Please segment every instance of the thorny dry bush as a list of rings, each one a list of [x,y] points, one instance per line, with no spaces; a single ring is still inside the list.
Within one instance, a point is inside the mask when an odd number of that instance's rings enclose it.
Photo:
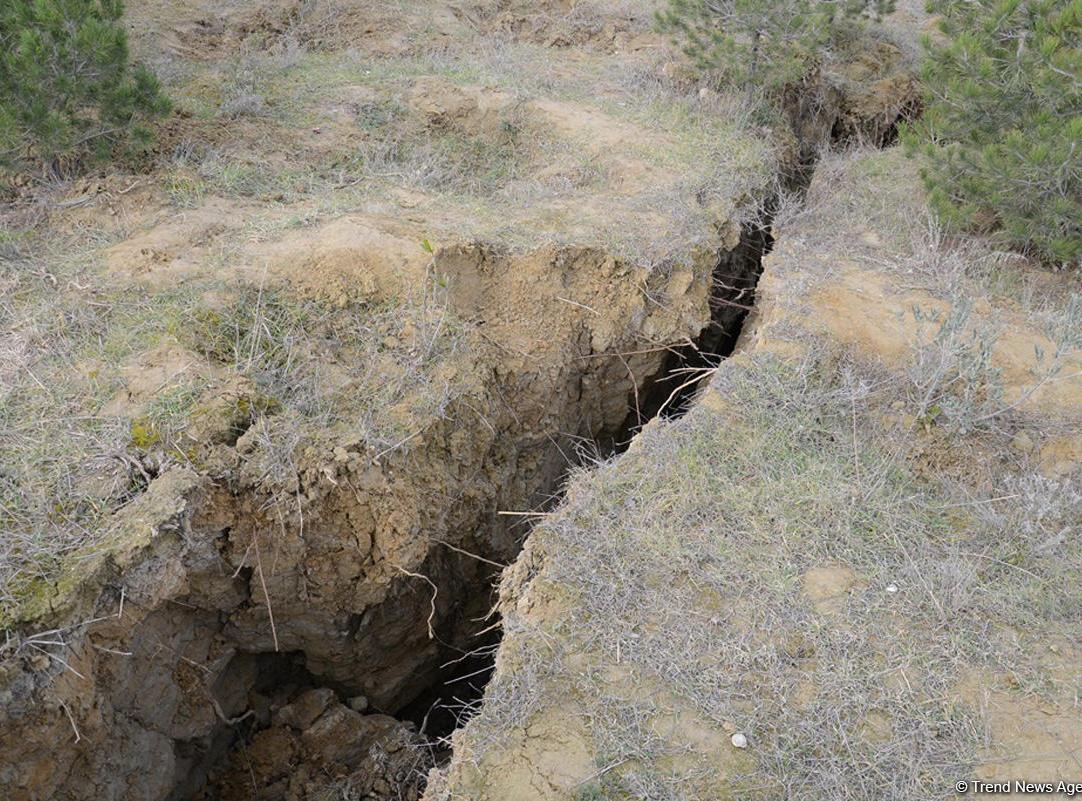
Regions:
[[[88,269],[84,251],[60,265],[48,265],[50,250],[45,242],[29,241],[0,260],[0,281],[5,289],[0,304],[0,553],[0,604],[12,601],[16,582],[29,580],[29,574],[49,569],[59,555],[73,550],[89,538],[91,529],[115,504],[124,502],[146,482],[127,451],[128,427],[125,421],[98,416],[95,412],[117,388],[114,379],[100,373],[95,361],[136,344],[142,332],[139,317],[129,318],[139,305],[117,306],[101,293],[77,291]],[[39,259],[30,261],[29,252],[37,252]]]
[[[918,325],[930,322],[932,330],[918,341],[908,372],[918,403],[915,414],[920,421],[928,423],[938,420],[962,431],[996,426],[1047,384],[1065,377],[1066,355],[1082,348],[1082,295],[1072,295],[1064,308],[1046,316],[1046,328],[1053,344],[1052,352],[1047,352],[1039,345],[1034,345],[1036,364],[1031,370],[1031,381],[1011,400],[1005,396],[1000,369],[994,365],[992,356],[997,336],[996,328],[985,322],[974,322],[971,301],[959,296],[949,311],[931,310],[914,307],[913,312]]]
[[[586,711],[601,773],[579,790],[583,799],[696,800],[696,781],[713,774],[710,753],[689,767],[684,747],[658,735],[656,723],[681,698],[720,731],[728,724],[748,734],[753,768],[730,777],[735,795],[746,798],[897,799],[954,797],[954,780],[969,773],[988,734],[978,711],[958,701],[959,685],[975,668],[1005,672],[1028,693],[1061,691],[1033,646],[1049,635],[1082,642],[1082,538],[1082,497],[1076,482],[1043,478],[1029,462],[967,463],[990,432],[953,435],[949,442],[934,443],[903,423],[884,423],[896,409],[898,377],[875,372],[835,355],[792,363],[726,364],[714,381],[726,411],[698,408],[676,423],[647,428],[638,447],[614,463],[576,477],[566,505],[533,532],[548,563],[542,578],[576,610],[574,617],[535,626],[510,616],[505,646],[510,669],[497,674],[468,733],[478,756],[544,706],[569,700]],[[844,564],[857,580],[835,614],[820,614],[802,594],[802,576],[811,568]],[[925,448],[946,448],[968,466],[960,477],[919,478]],[[614,682],[609,667],[617,662],[630,680]]]

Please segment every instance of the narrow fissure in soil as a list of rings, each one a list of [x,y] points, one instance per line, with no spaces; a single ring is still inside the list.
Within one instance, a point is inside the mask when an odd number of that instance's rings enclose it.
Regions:
[[[433,568],[430,574],[454,577],[439,584],[439,593],[452,595],[453,612],[441,619],[433,655],[411,678],[402,701],[389,708],[379,708],[363,695],[360,682],[326,681],[308,670],[303,653],[286,655],[238,655],[216,684],[218,696],[226,699],[240,688],[247,692],[247,712],[226,721],[211,746],[191,755],[192,766],[172,796],[178,801],[237,801],[256,796],[268,799],[310,797],[281,766],[269,769],[265,761],[318,762],[320,775],[304,779],[339,787],[343,797],[362,799],[417,799],[421,795],[428,770],[450,758],[450,735],[477,709],[493,669],[501,632],[492,612],[500,569],[486,554],[463,555],[459,570]],[[641,427],[658,416],[675,419],[686,411],[702,381],[734,349],[745,320],[753,306],[763,258],[773,245],[768,222],[746,225],[737,248],[720,253],[713,274],[710,321],[694,343],[671,348],[661,369],[628,398],[630,413],[619,430],[592,444],[594,452],[608,457],[623,452]],[[268,773],[283,776],[277,783],[266,783]],[[397,614],[393,604],[377,614]],[[524,522],[520,542],[524,541],[529,525]],[[415,592],[430,591],[419,581]]]
[[[477,711],[494,668],[501,632],[494,608],[501,568],[514,559],[529,533],[529,512],[511,526],[496,511],[510,496],[525,509],[545,497],[556,504],[563,475],[576,459],[536,425],[522,424],[512,404],[501,398],[515,424],[490,425],[494,441],[482,457],[453,464],[443,486],[395,494],[402,473],[411,473],[423,485],[442,455],[423,454],[395,475],[352,443],[340,453],[353,472],[296,481],[296,502],[328,511],[323,521],[306,521],[287,543],[290,576],[269,590],[253,573],[261,530],[285,532],[285,522],[271,518],[263,497],[242,497],[231,488],[219,489],[225,511],[208,502],[204,530],[220,537],[192,537],[184,563],[146,560],[144,583],[168,585],[150,606],[98,626],[82,647],[97,660],[92,697],[75,712],[62,700],[39,714],[72,727],[82,750],[49,755],[52,787],[93,783],[96,795],[164,798],[174,801],[342,801],[420,799],[429,770],[450,758],[450,734]],[[711,372],[733,352],[754,305],[764,257],[772,250],[774,200],[765,202],[759,220],[745,225],[736,248],[719,254],[713,272],[709,322],[694,341],[674,344],[655,373],[632,387],[602,370],[558,374],[564,407],[546,421],[590,416],[583,386],[605,395],[604,421],[566,434],[569,439],[590,431],[582,452],[606,458],[624,452],[647,422],[684,415]],[[819,149],[847,134],[812,92],[794,105],[792,129],[800,145],[794,165],[782,179],[784,190],[800,194],[810,183]],[[374,543],[371,509],[388,500],[445,511],[386,524],[402,542]],[[115,748],[88,748],[77,724],[98,720]],[[364,499],[346,478],[364,479],[378,473]],[[433,521],[455,532],[454,545],[437,540]],[[882,131],[876,143],[888,145],[898,136],[896,122]],[[21,757],[33,766],[46,765],[30,758],[39,738],[29,738]],[[239,426],[225,442],[238,449],[247,432]],[[357,495],[356,503],[317,491],[329,483],[340,496]],[[545,384],[537,403],[546,408],[555,404]],[[488,254],[469,251],[458,256],[483,262]],[[528,383],[532,377],[504,374],[499,379]],[[272,578],[277,553],[264,552]],[[514,482],[515,492],[487,494]],[[399,553],[410,572],[391,561]],[[309,597],[309,571],[318,572]],[[360,531],[367,540],[344,543]],[[80,689],[58,698],[80,698]],[[279,633],[288,643],[278,652]]]
[[[767,213],[763,222],[747,224],[743,227],[739,244],[733,250],[721,253],[713,272],[710,302],[710,321],[693,343],[672,348],[657,374],[649,378],[644,389],[613,445],[612,451],[617,454],[625,450],[641,427],[658,416],[668,419],[677,418],[686,412],[702,383],[719,364],[733,353],[747,317],[754,307],[756,288],[762,272],[762,261],[774,245],[770,225],[771,214]]]

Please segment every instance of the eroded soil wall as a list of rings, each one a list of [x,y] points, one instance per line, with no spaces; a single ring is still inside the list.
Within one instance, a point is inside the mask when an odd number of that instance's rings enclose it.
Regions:
[[[581,449],[616,439],[647,378],[661,371],[668,344],[686,341],[707,325],[711,262],[705,261],[683,274],[647,276],[593,250],[555,250],[512,265],[504,252],[471,246],[435,257],[448,277],[457,313],[471,318],[479,379],[400,447],[376,451],[346,431],[313,431],[293,450],[287,470],[272,447],[278,423],[271,415],[219,452],[213,475],[178,468],[162,474],[125,510],[126,526],[71,595],[64,619],[19,632],[0,675],[0,780],[12,800],[59,799],[315,798],[329,786],[344,783],[362,798],[412,797],[437,753],[417,729],[455,671],[447,663],[492,642],[481,632],[493,626],[491,588],[502,566],[515,559],[530,516],[498,514],[540,510],[558,494],[561,479]],[[505,283],[512,280],[532,286],[533,296]]]

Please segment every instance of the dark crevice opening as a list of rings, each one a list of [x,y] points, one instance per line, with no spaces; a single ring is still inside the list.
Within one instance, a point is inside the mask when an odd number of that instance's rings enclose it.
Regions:
[[[177,782],[169,801],[213,801],[220,797],[215,791],[214,779],[219,772],[229,768],[229,761],[245,748],[255,734],[270,725],[273,711],[306,690],[323,686],[322,682],[307,669],[305,655],[300,652],[258,653],[241,652],[235,655],[216,682],[203,689],[223,723],[211,736],[177,741],[174,747]]]
[[[733,250],[720,252],[713,272],[709,322],[692,344],[671,348],[660,370],[648,379],[638,394],[638,409],[634,407],[614,440],[613,452],[624,452],[640,429],[654,418],[673,419],[680,417],[688,410],[703,382],[718,365],[732,354],[738,342],[745,322],[755,305],[756,289],[762,273],[762,260],[773,248],[774,241],[771,229],[774,203],[767,206],[762,220],[743,226],[739,243]]]
[[[742,225],[739,243],[731,251],[719,251],[712,275],[709,321],[693,343],[671,348],[658,372],[647,379],[637,393],[629,392],[628,404],[630,411],[619,431],[594,443],[599,454],[612,456],[623,453],[640,430],[653,419],[678,419],[690,409],[697,394],[716,367],[734,353],[748,317],[755,308],[756,292],[763,270],[763,260],[775,247],[773,224],[780,198],[774,195],[764,203],[756,220]],[[434,686],[403,712],[404,717],[421,725],[427,714],[430,726],[433,709],[443,708],[438,725],[425,730],[444,738],[441,756],[450,759],[450,745],[446,738],[478,709],[487,683],[492,674],[502,631],[497,631],[470,665],[474,669],[447,674],[442,687]],[[782,177],[782,190],[802,201],[810,186],[818,161],[818,149],[802,149],[796,163]],[[907,109],[888,129],[878,146],[885,147],[897,140],[898,123],[919,114],[919,109]],[[456,692],[452,689],[462,675],[470,675],[472,680],[469,685]]]
[[[868,145],[880,149],[885,149],[898,144],[902,126],[919,119],[923,111],[923,104],[919,98],[914,98],[903,104],[885,126],[877,127],[873,126],[871,131],[855,130],[841,118],[835,120],[830,132],[830,145],[834,150],[863,145]]]
[[[417,691],[395,709],[365,709],[364,714],[387,714],[406,724],[427,747],[426,764],[442,764],[451,757],[450,735],[478,711],[487,684],[495,669],[495,658],[502,632],[488,613],[494,605],[497,574],[461,566],[459,587],[440,587],[455,596],[457,602],[438,619],[442,641],[438,661],[414,679]],[[598,454],[615,455],[624,451],[640,428],[655,417],[673,419],[685,414],[708,373],[733,352],[748,314],[752,311],[763,258],[774,247],[771,231],[772,205],[759,222],[744,225],[738,245],[732,250],[719,252],[712,276],[709,321],[692,344],[671,348],[658,372],[646,380],[638,395],[638,409],[634,407],[634,393],[628,392],[629,415],[618,431],[595,443]],[[179,743],[175,752],[189,767],[173,798],[177,801],[233,801],[232,796],[219,794],[215,777],[243,757],[254,736],[271,725],[271,712],[309,689],[330,688],[341,703],[348,704],[358,688],[337,686],[307,672],[302,654],[240,655],[217,683],[222,687],[232,681],[251,682],[249,659],[262,660],[245,708],[254,714],[199,743]],[[358,615],[346,622],[347,629],[355,633],[362,624]],[[409,780],[414,790],[420,781],[416,775]]]
[[[426,741],[431,743],[436,761],[441,762],[450,757],[449,736],[476,712],[485,689],[495,669],[495,654],[500,642],[500,635],[494,630],[488,635],[483,643],[469,653],[458,655],[441,664],[427,688],[412,701],[394,713],[395,717],[412,724]]]
[[[720,251],[713,271],[709,321],[692,344],[672,347],[659,371],[645,381],[638,393],[638,409],[634,404],[634,393],[629,392],[629,415],[617,433],[596,443],[597,451],[604,455],[615,455],[623,452],[643,425],[655,418],[675,419],[685,414],[710,371],[733,353],[745,322],[755,304],[755,291],[762,272],[762,261],[774,245],[771,227],[773,208],[771,203],[760,221],[744,225],[738,246],[730,251]],[[412,722],[426,737],[436,742],[437,763],[451,757],[449,738],[478,708],[495,665],[495,656],[502,632],[496,628],[470,655],[452,660],[435,674],[433,683],[413,701],[394,714],[401,719]],[[481,593],[489,601],[495,593]]]
[[[501,630],[494,612],[499,573],[496,569],[475,570],[472,565],[462,563],[460,569],[447,571],[462,578],[462,586],[455,589],[461,599],[440,622],[437,634],[441,647],[432,667],[416,681],[416,692],[397,708],[387,712],[412,727],[430,747],[437,763],[450,756],[449,736],[476,711],[485,688],[494,671],[495,654],[501,640]]]
[[[594,455],[611,456],[624,452],[642,427],[655,418],[676,419],[686,413],[713,369],[734,353],[749,315],[753,311],[764,258],[774,249],[773,221],[778,202],[776,196],[765,203],[757,220],[743,225],[738,245],[730,251],[719,251],[713,271],[709,321],[692,344],[671,347],[660,369],[636,393],[628,391],[629,414],[620,428],[594,441]],[[465,569],[458,587],[441,587],[442,591],[454,591],[455,607],[439,618],[439,624],[447,639],[439,651],[439,659],[415,678],[416,691],[395,709],[369,709],[366,713],[388,714],[407,725],[427,747],[427,765],[440,765],[451,759],[450,735],[479,710],[485,689],[495,670],[495,657],[503,633],[490,612],[496,598],[495,585],[499,577],[492,572]],[[782,191],[800,198],[808,191],[816,166],[818,149],[802,149],[797,160],[782,177]],[[238,727],[220,750],[235,750],[268,722],[256,714],[243,728]],[[905,109],[883,133],[878,145],[884,147],[896,142],[899,122],[919,116],[920,108]],[[303,680],[288,686],[294,694],[304,687],[328,687],[327,683],[305,671]],[[846,135],[836,125],[830,136],[834,145],[846,141]],[[173,797],[209,801],[215,797],[198,792]],[[332,687],[344,704],[349,702],[350,688]],[[412,777],[409,791],[415,794],[423,784],[423,777]],[[282,669],[268,667],[266,676],[273,678]],[[350,630],[356,633],[360,619],[349,621]]]

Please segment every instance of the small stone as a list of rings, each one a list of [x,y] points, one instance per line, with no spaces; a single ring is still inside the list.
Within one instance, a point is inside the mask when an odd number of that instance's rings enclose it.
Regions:
[[[746,735],[741,732],[736,732],[731,737],[731,744],[736,748],[743,749],[748,747],[748,741]]]
[[[361,694],[348,699],[347,703],[350,708],[358,713],[362,713],[367,710],[369,703],[367,698]]]
[[[894,593],[898,592],[898,586],[892,583],[885,588],[887,593]]]
[[[277,711],[274,716],[275,725],[285,725],[301,731],[309,728],[335,701],[335,695],[333,691],[327,688],[316,688],[304,692],[290,703]]]

